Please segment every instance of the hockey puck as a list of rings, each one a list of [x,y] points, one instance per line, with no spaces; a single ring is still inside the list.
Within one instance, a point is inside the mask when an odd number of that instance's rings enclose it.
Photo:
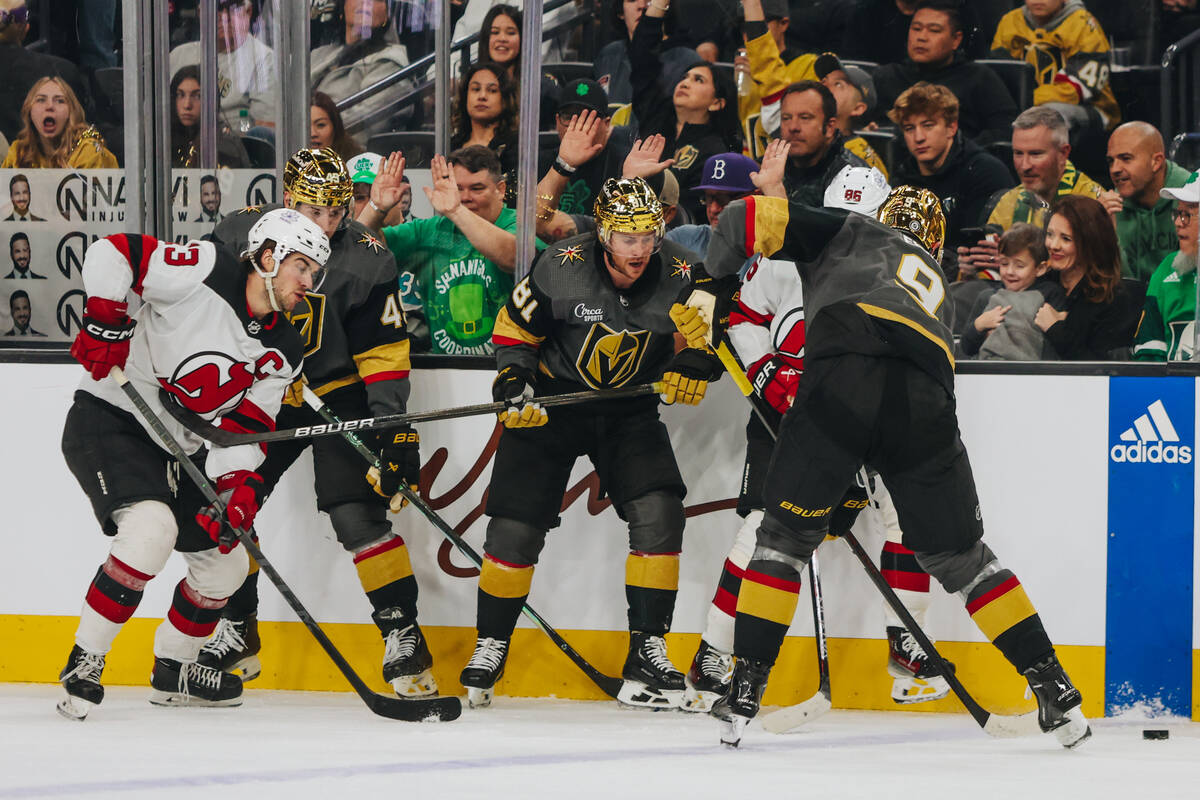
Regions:
[[[1165,740],[1169,738],[1169,731],[1161,729],[1144,729],[1142,735],[1144,740]]]

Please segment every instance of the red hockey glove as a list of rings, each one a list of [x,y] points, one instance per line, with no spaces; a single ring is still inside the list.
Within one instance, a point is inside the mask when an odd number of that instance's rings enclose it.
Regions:
[[[90,372],[95,380],[100,380],[107,376],[112,367],[124,367],[129,353],[130,343],[136,323],[127,315],[127,303],[115,301],[100,297],[89,297],[86,303],[82,326],[70,350],[70,354]]]
[[[800,373],[777,356],[767,355],[749,367],[748,375],[756,392],[781,414],[786,414],[795,399]]]
[[[216,487],[221,502],[225,508],[224,519],[212,504],[200,510],[196,515],[197,524],[216,542],[221,553],[228,553],[239,543],[235,533],[224,530],[226,525],[245,531],[249,531],[259,508],[260,496],[264,486],[262,476],[247,470],[236,470],[219,476]]]

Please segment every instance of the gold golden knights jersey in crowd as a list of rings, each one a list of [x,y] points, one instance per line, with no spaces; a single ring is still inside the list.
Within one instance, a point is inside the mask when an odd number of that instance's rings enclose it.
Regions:
[[[559,242],[545,250],[528,276],[517,284],[506,306],[498,314],[493,335],[498,371],[514,365],[568,384],[561,389],[610,389],[658,380],[675,351],[675,327],[667,312],[691,281],[695,265],[688,251],[669,241],[663,241],[660,251],[652,257],[642,277],[631,287],[622,291],[615,288],[604,265],[604,251],[593,232]]]
[[[331,253],[327,262],[325,280],[287,315],[304,340],[304,377],[318,396],[360,381],[365,384],[371,413],[376,415],[405,412],[409,393],[410,343],[394,258],[381,239],[356,221],[348,221],[330,238]],[[264,212],[281,206],[248,207],[228,216],[217,225],[211,237],[238,252],[246,246],[248,231]]]
[[[795,262],[803,287],[806,325],[804,350],[806,360],[848,352],[908,358],[953,391],[952,323],[944,276],[934,258],[923,248],[890,227],[870,217],[840,209],[812,207],[778,198],[753,196],[731,203],[722,213],[707,252],[703,273],[718,279],[736,274],[748,256],[758,253]]]
[[[1034,67],[1036,83],[1034,105],[1052,102],[1092,105],[1103,116],[1105,127],[1111,129],[1121,121],[1121,112],[1109,80],[1111,69],[1110,47],[1105,34],[1099,23],[1079,0],[1068,0],[1064,7],[1044,26],[1037,26],[1024,7],[1011,11],[1000,20],[991,46],[997,54],[1026,61]]]

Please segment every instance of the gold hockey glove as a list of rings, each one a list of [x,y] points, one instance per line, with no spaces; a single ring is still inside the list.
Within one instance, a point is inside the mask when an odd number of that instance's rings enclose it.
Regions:
[[[498,402],[505,402],[506,408],[498,414],[498,418],[506,428],[524,428],[537,427],[547,424],[549,414],[534,399],[533,375],[528,370],[514,366],[507,366],[500,371],[493,383],[493,398]]]
[[[707,344],[707,336],[710,326],[702,312],[699,308],[678,303],[673,304],[668,314],[679,332],[684,338],[688,347],[703,349]]]
[[[690,405],[697,405],[704,397],[708,382],[719,377],[721,373],[721,365],[716,356],[710,351],[691,347],[680,350],[665,369],[662,379],[664,390],[660,396],[665,405],[679,402]]]

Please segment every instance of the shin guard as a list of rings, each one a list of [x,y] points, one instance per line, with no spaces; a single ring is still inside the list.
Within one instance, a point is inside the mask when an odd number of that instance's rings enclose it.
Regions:
[[[374,610],[398,607],[415,620],[417,610],[417,599],[418,589],[405,542],[401,537],[392,535],[355,553],[353,559],[360,582]]]
[[[630,630],[659,635],[663,635],[670,629],[679,579],[679,553],[647,553],[634,551],[628,555],[626,563],[626,591]]]
[[[481,571],[477,599],[477,626],[479,638],[488,638],[505,641],[510,640],[518,618],[530,590],[534,569],[533,565],[510,564],[499,560],[490,555],[485,555]]]

